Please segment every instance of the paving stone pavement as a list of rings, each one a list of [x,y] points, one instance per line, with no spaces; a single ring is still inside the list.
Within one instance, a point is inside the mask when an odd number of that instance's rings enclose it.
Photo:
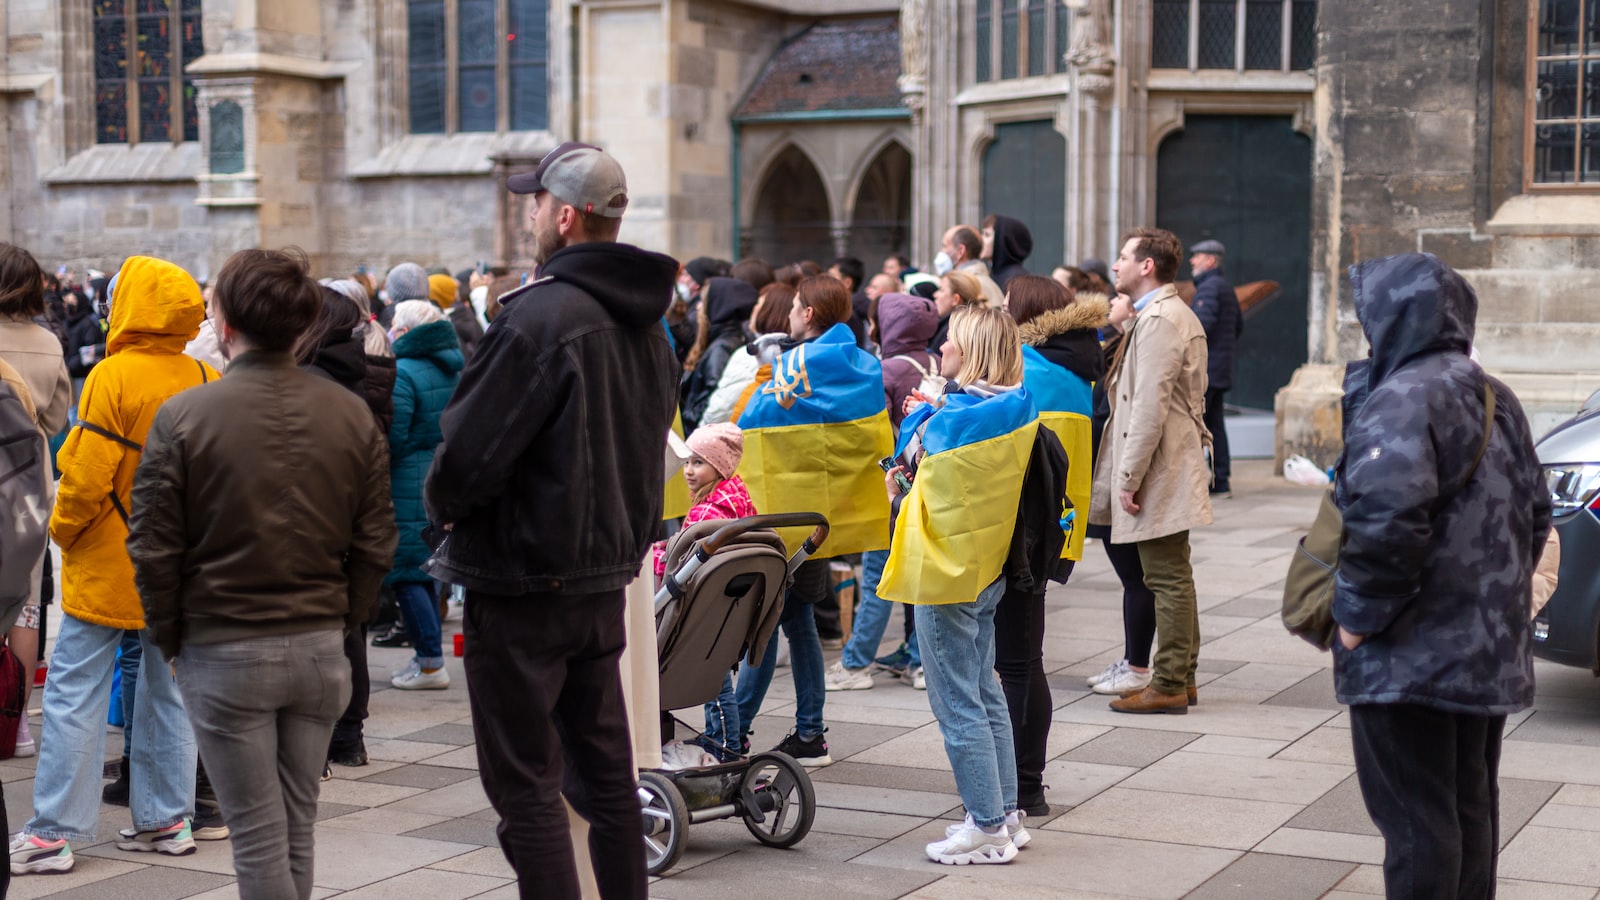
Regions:
[[[1364,898],[1382,894],[1382,842],[1364,811],[1354,777],[1347,718],[1333,698],[1329,658],[1287,635],[1276,619],[1282,579],[1295,538],[1312,519],[1319,494],[1273,477],[1266,461],[1237,461],[1233,495],[1216,503],[1216,524],[1192,536],[1203,640],[1199,705],[1186,716],[1131,717],[1112,714],[1082,680],[1121,655],[1120,588],[1098,545],[1092,543],[1070,584],[1050,590],[1045,657],[1055,704],[1047,777],[1051,816],[1029,822],[1035,839],[1009,867],[945,868],[926,861],[921,849],[962,813],[926,694],[882,678],[873,690],[828,694],[826,712],[834,765],[812,773],[819,805],[811,835],[790,851],[762,847],[734,820],[694,825],[681,864],[650,887],[658,898],[868,898],[1264,898]],[[410,651],[374,649],[368,767],[340,768],[323,788],[317,835],[317,897],[513,898],[517,891],[493,836],[496,819],[479,786],[464,676],[458,659],[448,660],[455,682],[448,691],[407,693],[387,689],[387,675]],[[1539,663],[1536,708],[1510,719],[1502,763],[1501,898],[1596,898],[1600,884],[1600,688],[1588,672]],[[122,853],[108,842],[80,847],[72,874],[15,878],[12,898],[223,898],[236,896],[227,842],[206,844],[185,859]],[[756,726],[756,745],[776,744],[792,726],[793,686],[781,670]],[[0,761],[9,821],[17,829],[29,813],[34,760]],[[100,835],[128,825],[126,810],[103,807]],[[119,753],[115,732],[107,752]]]

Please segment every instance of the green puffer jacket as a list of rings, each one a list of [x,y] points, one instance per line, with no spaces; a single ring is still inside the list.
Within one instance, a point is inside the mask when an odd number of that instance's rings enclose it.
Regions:
[[[385,583],[425,582],[432,579],[419,568],[431,553],[421,534],[428,524],[423,499],[424,481],[442,437],[439,420],[459,380],[464,360],[452,322],[444,320],[420,326],[401,335],[393,344],[398,368],[393,396],[394,416],[389,432],[393,502],[400,539],[394,563]]]

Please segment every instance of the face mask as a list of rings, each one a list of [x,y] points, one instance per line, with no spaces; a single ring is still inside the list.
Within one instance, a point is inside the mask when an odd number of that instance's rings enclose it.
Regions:
[[[687,285],[682,282],[675,282],[675,289],[677,296],[685,303],[689,302],[691,298],[691,294]]]
[[[941,250],[936,256],[934,260],[934,268],[937,275],[942,276],[951,271],[954,267],[954,263],[949,254]]]
[[[108,283],[103,297],[97,297],[95,301],[95,310],[102,319],[109,322],[112,296],[120,273],[112,277]]]

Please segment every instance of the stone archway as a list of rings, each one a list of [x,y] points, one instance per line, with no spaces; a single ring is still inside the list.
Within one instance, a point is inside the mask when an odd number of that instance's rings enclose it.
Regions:
[[[789,145],[773,160],[759,186],[750,227],[742,229],[741,256],[761,257],[778,266],[802,260],[813,260],[825,266],[834,258],[831,230],[832,214],[826,188],[818,171],[807,155],[794,145]]]
[[[850,253],[864,261],[868,273],[875,273],[887,255],[898,254],[910,256],[912,169],[912,156],[899,141],[890,141],[877,154],[863,173],[855,196],[850,229]]]

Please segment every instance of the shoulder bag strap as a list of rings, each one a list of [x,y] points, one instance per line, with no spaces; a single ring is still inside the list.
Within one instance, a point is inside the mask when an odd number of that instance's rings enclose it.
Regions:
[[[198,360],[195,361],[200,371],[202,378],[202,385],[207,384],[209,379],[205,364]]]

